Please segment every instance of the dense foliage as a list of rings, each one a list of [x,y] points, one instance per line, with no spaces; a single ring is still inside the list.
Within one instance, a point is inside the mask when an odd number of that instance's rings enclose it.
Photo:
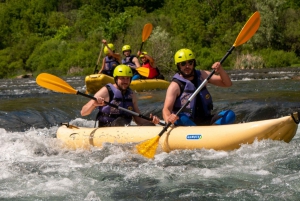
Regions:
[[[75,74],[87,75],[93,73],[101,46],[101,39],[106,39],[114,44],[119,53],[124,44],[130,44],[134,52],[138,50],[142,41],[141,37],[143,26],[148,22],[152,23],[154,28],[150,37],[145,43],[143,49],[153,56],[161,70],[166,73],[175,70],[173,55],[178,49],[186,47],[191,49],[196,53],[198,68],[209,69],[213,62],[221,59],[234,42],[243,25],[255,11],[259,11],[261,15],[261,25],[257,33],[245,44],[235,49],[230,57],[225,61],[224,66],[229,69],[236,68],[252,68],[297,66],[300,62],[300,32],[298,28],[300,24],[300,4],[298,0],[175,0],[70,0],[66,1],[48,0],[0,0],[0,78],[12,77],[18,74],[48,72],[58,75]]]

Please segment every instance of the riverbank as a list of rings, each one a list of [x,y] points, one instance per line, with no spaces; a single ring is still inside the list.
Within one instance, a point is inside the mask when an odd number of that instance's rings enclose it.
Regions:
[[[272,68],[252,69],[244,69],[226,70],[226,71],[230,76],[233,80],[254,80],[259,79],[257,80],[264,79],[287,79],[300,80],[300,67],[285,67],[283,68]],[[25,74],[17,76],[11,79],[13,79],[18,78],[16,79],[25,78],[33,78],[35,74],[33,73],[34,74],[28,73],[30,74]],[[168,75],[165,75],[165,79],[169,81],[173,79],[172,78],[175,73],[176,72],[173,72]],[[67,76],[69,77],[71,75],[66,75],[60,76],[59,74],[59,77],[63,77]]]

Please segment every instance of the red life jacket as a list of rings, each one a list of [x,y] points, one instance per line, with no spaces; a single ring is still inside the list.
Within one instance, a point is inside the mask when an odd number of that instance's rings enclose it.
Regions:
[[[145,63],[141,66],[149,69],[149,74],[147,78],[150,79],[152,79],[156,77],[157,75],[158,77],[158,73],[155,67],[154,69],[150,64],[149,62]]]

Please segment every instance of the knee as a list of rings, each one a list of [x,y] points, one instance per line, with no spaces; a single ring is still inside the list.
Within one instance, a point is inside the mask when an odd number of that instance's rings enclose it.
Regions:
[[[138,75],[134,75],[132,78],[132,80],[137,80],[141,77]]]
[[[183,114],[179,114],[179,116],[178,114],[179,118],[175,123],[176,126],[196,126],[196,125],[187,115]]]
[[[220,118],[216,121],[215,122],[214,124],[219,125],[231,124],[235,122],[236,117],[235,113],[231,110],[226,110],[222,111],[217,115],[222,117]]]

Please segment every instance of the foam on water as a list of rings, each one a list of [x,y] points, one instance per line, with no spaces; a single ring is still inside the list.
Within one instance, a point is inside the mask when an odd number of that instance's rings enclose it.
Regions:
[[[1,182],[6,188],[0,189],[0,198],[20,198],[28,196],[33,198],[52,197],[62,201],[66,196],[84,200],[94,190],[93,196],[103,199],[108,198],[116,200],[125,195],[132,199],[134,194],[138,197],[144,197],[161,199],[165,196],[173,198],[173,194],[179,197],[192,199],[204,194],[206,198],[212,197],[217,198],[225,197],[231,198],[276,198],[270,195],[266,196],[265,190],[271,189],[275,190],[279,187],[285,189],[288,185],[291,190],[287,193],[297,195],[296,191],[299,190],[299,171],[293,162],[300,154],[298,143],[300,134],[300,128],[291,143],[267,140],[259,142],[255,141],[252,145],[244,145],[240,148],[229,152],[210,150],[185,150],[168,153],[161,152],[157,154],[153,160],[149,160],[131,151],[135,147],[130,144],[125,145],[105,144],[103,148],[95,148],[89,151],[79,150],[72,151],[63,149],[61,143],[53,135],[57,128],[56,126],[49,129],[30,129],[24,132],[8,132],[3,129],[0,130],[0,151],[4,154],[0,157],[1,163],[1,172],[0,176]],[[75,122],[80,122],[84,125],[89,125],[94,122],[76,118]],[[220,191],[220,186],[227,187],[227,191]],[[288,195],[283,193],[279,198]]]

